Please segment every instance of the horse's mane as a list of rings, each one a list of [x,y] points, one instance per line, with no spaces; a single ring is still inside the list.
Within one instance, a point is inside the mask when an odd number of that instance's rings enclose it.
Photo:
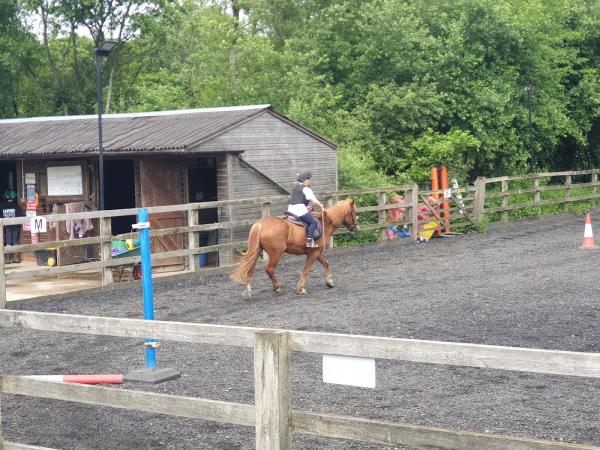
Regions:
[[[336,226],[339,226],[352,207],[352,199],[345,199],[338,202],[330,208],[325,208],[326,216],[331,223]]]

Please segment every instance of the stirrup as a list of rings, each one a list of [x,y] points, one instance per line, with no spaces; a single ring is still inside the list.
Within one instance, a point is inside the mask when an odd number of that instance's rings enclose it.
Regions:
[[[306,245],[304,245],[308,248],[318,248],[318,244],[316,244],[313,238],[307,238],[306,241]]]

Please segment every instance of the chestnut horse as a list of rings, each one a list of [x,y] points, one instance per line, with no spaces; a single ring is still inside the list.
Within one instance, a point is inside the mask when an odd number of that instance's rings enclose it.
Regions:
[[[247,285],[242,296],[250,298],[252,293],[251,286],[253,275],[258,258],[263,249],[268,255],[268,262],[265,270],[273,285],[273,291],[280,292],[281,286],[275,275],[275,268],[284,253],[300,255],[307,254],[303,272],[296,289],[298,294],[306,294],[305,285],[306,279],[313,264],[317,259],[322,265],[325,271],[326,284],[330,287],[334,286],[328,262],[323,254],[325,246],[337,228],[344,224],[353,234],[358,229],[357,222],[356,205],[352,199],[345,199],[324,210],[325,225],[324,232],[317,242],[318,248],[309,248],[305,247],[306,235],[304,227],[284,218],[270,216],[260,219],[252,226],[249,234],[247,251],[243,255],[238,267],[230,276],[232,280]],[[319,217],[321,224],[323,219]]]

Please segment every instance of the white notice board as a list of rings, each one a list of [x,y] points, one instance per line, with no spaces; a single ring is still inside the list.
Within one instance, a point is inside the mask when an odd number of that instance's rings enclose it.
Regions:
[[[83,190],[82,171],[80,165],[75,165],[73,166],[62,166],[48,167],[47,170],[48,196],[68,196],[83,195]]]
[[[347,385],[372,388],[376,388],[376,370],[375,359],[370,358],[323,354],[323,382],[328,383]]]

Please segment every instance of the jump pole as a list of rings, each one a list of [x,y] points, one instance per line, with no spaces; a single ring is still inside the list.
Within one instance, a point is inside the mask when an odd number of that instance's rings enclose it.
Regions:
[[[45,381],[63,382],[67,383],[86,384],[119,384],[123,383],[124,375],[31,375],[25,376],[23,378]]]
[[[152,279],[151,260],[150,225],[148,211],[145,207],[138,210],[138,223],[133,225],[132,228],[138,228],[140,236],[140,248],[142,272],[142,281],[144,305],[144,320],[154,320],[153,287]],[[159,342],[155,339],[150,338],[145,340],[146,360],[146,368],[136,370],[125,375],[124,381],[135,381],[151,383],[155,384],[181,377],[180,371],[170,368],[164,368],[158,369],[156,361],[156,348]]]
[[[450,212],[448,211],[449,207],[449,202],[447,198],[446,198],[444,193],[443,208],[444,210],[442,214],[444,225],[445,226],[444,233],[451,233],[450,224]],[[444,191],[448,190],[449,186],[448,179],[448,172],[446,166],[441,166],[440,173],[441,182],[440,180],[441,187]]]

